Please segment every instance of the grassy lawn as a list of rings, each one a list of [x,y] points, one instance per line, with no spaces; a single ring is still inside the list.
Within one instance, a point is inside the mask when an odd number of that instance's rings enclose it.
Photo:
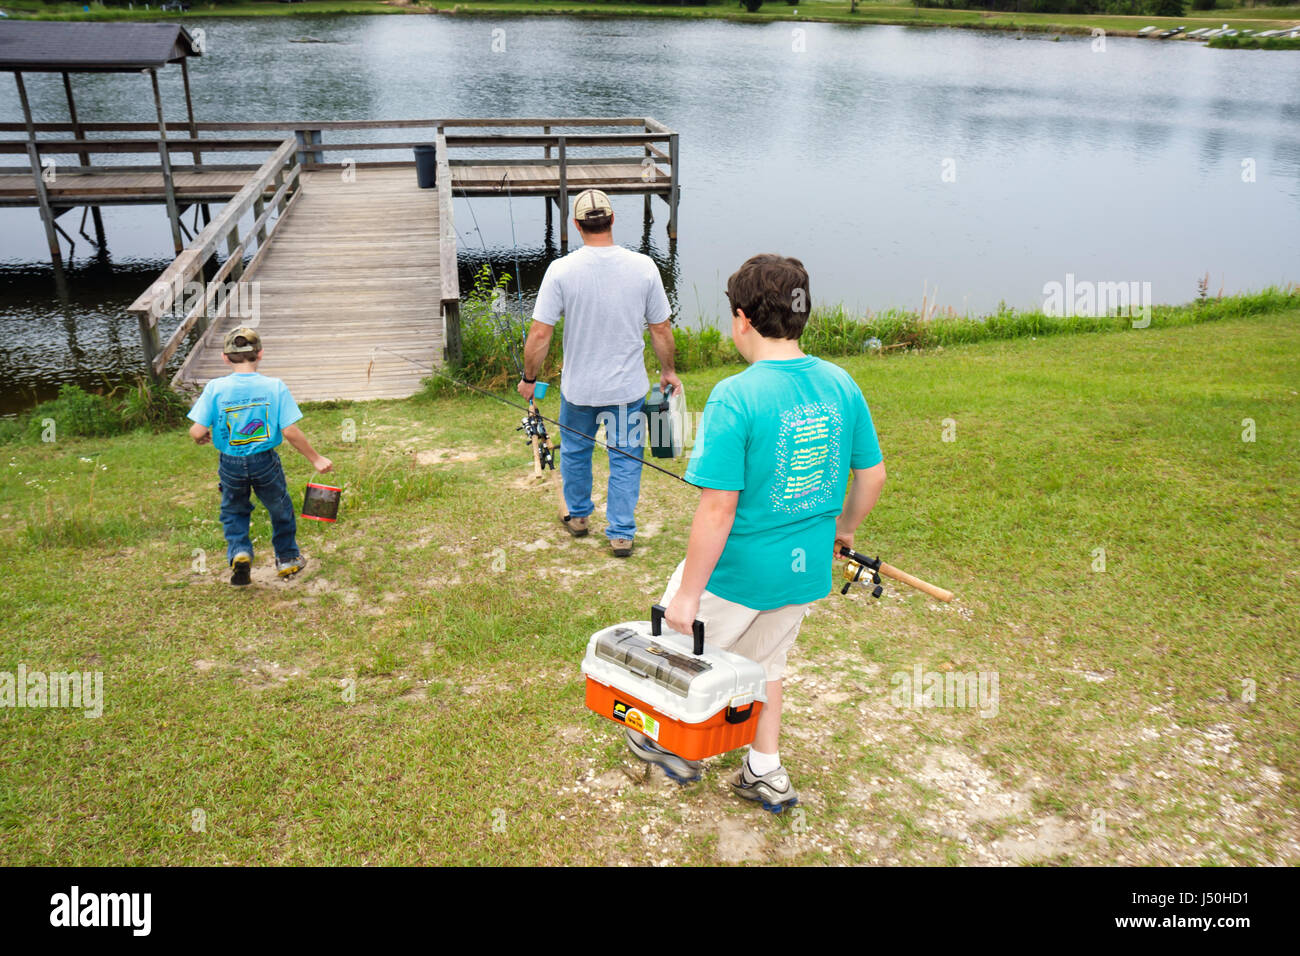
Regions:
[[[180,20],[208,16],[273,16],[366,13],[454,14],[459,13],[515,15],[542,14],[730,19],[745,21],[793,20],[959,27],[1086,33],[1097,27],[1116,34],[1133,33],[1145,26],[1217,26],[1225,23],[1234,28],[1260,30],[1300,23],[1300,7],[1247,7],[1202,11],[1188,10],[1183,17],[1047,14],[916,8],[907,3],[865,1],[852,13],[849,3],[820,0],[795,4],[767,2],[752,15],[733,2],[699,6],[595,0],[468,0],[461,2],[416,2],[399,5],[383,0],[307,0],[301,3],[253,2],[214,4],[195,2],[188,14],[161,13],[156,2],[146,11],[143,2],[128,10],[125,3],[103,4],[47,4],[31,0],[13,0],[2,7],[13,15],[55,19],[157,19]]]
[[[644,617],[683,551],[694,495],[675,481],[645,473],[635,556],[615,561],[599,536],[574,541],[557,526],[554,488],[533,486],[515,412],[473,395],[308,408],[304,427],[347,489],[338,525],[300,522],[300,541],[313,563],[300,579],[281,584],[270,571],[265,511],[255,513],[256,586],[236,592],[226,584],[213,454],[174,432],[0,447],[0,545],[5,553],[0,669],[103,671],[105,706],[98,720],[65,709],[0,709],[0,864],[868,862],[873,863],[1298,863],[1299,679],[1300,475],[1300,308],[1177,328],[1055,336],[841,360],[870,400],[891,475],[883,499],[858,536],[859,547],[958,593],[951,606],[887,584],[884,599],[833,594],[817,605],[792,655],[783,751],[805,811],[776,818],[729,795],[724,777],[739,755],[711,760],[703,781],[680,790],[657,772],[645,780],[611,724],[585,711],[579,664],[589,634],[613,622]],[[998,712],[895,707],[893,674],[922,670],[998,673]],[[734,368],[686,375],[692,408]],[[298,501],[310,468],[286,446],[283,457]]]

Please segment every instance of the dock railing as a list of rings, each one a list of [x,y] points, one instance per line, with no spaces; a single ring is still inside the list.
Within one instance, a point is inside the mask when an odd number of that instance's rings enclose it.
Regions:
[[[249,291],[244,283],[244,273],[254,271],[279,223],[300,194],[301,165],[294,161],[297,143],[285,139],[248,181],[128,310],[138,320],[146,365],[154,376],[160,376],[190,332],[205,333],[211,322],[224,316],[234,303],[247,303]],[[184,311],[182,319],[165,343],[160,343],[159,319],[179,305]],[[255,218],[246,230],[241,230],[241,223],[251,208]],[[212,268],[216,258],[223,251],[226,259],[219,267]],[[245,267],[245,254],[255,248],[251,261]]]
[[[435,143],[441,228],[439,267],[447,362],[460,362],[459,291],[453,206],[454,195],[492,195],[509,188],[513,196],[542,196],[547,204],[547,226],[551,226],[553,202],[559,213],[561,247],[568,245],[570,174],[575,166],[640,166],[640,171],[601,185],[607,193],[644,194],[647,219],[655,195],[668,205],[667,236],[675,241],[680,190],[678,132],[650,117],[539,117],[321,121],[167,122],[162,129],[182,136],[131,136],[160,131],[157,123],[34,123],[36,134],[72,133],[72,139],[5,140],[4,133],[27,133],[25,124],[0,123],[0,154],[28,154],[29,166],[0,166],[0,174],[29,173],[36,179],[31,196],[0,196],[0,205],[37,205],[52,224],[61,210],[152,200],[136,195],[77,194],[45,189],[43,157],[77,156],[68,171],[78,176],[161,173],[161,189],[171,223],[177,258],[129,309],[139,319],[145,360],[152,374],[160,376],[188,335],[224,314],[228,300],[216,304],[228,279],[241,284],[244,271],[252,273],[279,219],[299,195],[301,173],[326,169],[413,166],[412,147]],[[187,207],[225,200],[230,186],[204,193],[202,185],[188,185],[178,194],[174,177],[179,173],[225,173],[248,171],[251,178],[190,243],[181,217]],[[502,181],[456,182],[457,169],[492,167],[554,168],[554,179],[505,185]],[[160,342],[158,322],[196,280],[202,291],[165,343]],[[159,154],[156,165],[93,164],[92,154]],[[264,163],[211,163],[204,154],[227,153],[261,154],[275,150]],[[346,133],[376,131],[412,131],[400,140],[361,140]],[[239,232],[240,221],[251,207],[257,219],[249,231]],[[406,154],[359,161],[354,156],[388,152]],[[254,260],[245,267],[244,256],[255,249]],[[325,142],[327,132],[342,141]],[[225,262],[216,266],[224,245]]]
[[[446,147],[459,154],[449,166],[554,166],[559,186],[519,186],[516,193],[546,195],[567,211],[569,166],[580,163],[641,165],[638,181],[610,185],[606,192],[646,194],[647,213],[651,196],[658,195],[669,205],[668,236],[675,240],[680,189],[678,133],[651,117],[545,117],[537,118],[458,118],[444,119],[194,123],[168,123],[165,128],[187,135],[183,138],[90,139],[158,130],[156,123],[35,123],[36,133],[75,133],[75,139],[37,140],[30,173],[39,181],[37,168],[45,156],[76,155],[81,163],[70,170],[79,175],[110,175],[131,172],[161,173],[177,246],[180,250],[179,206],[205,201],[200,196],[177,197],[173,179],[177,172],[215,172],[257,168],[254,164],[205,164],[204,152],[260,152],[280,146],[281,138],[268,138],[273,133],[292,135],[297,145],[298,164],[305,172],[336,167],[356,153],[406,151],[434,140],[429,134],[444,134]],[[89,164],[89,154],[158,153],[161,162],[151,166]],[[342,135],[339,142],[325,142],[325,135],[378,130],[424,132],[426,136],[395,141],[362,141]],[[48,200],[53,207],[111,204],[114,200],[98,196],[59,195]],[[0,139],[0,155],[27,153],[27,141]],[[356,167],[410,165],[409,158],[353,162]],[[26,132],[22,123],[0,123],[0,134]],[[203,134],[264,134],[243,139],[229,136],[204,138]],[[567,244],[567,212],[561,216],[561,243]],[[29,173],[29,167],[6,166],[0,173]],[[497,152],[491,157],[462,155],[472,150]],[[33,200],[38,200],[45,192],[40,182],[34,183]],[[172,159],[189,154],[194,164],[175,164]],[[614,148],[620,153],[592,155],[590,151]],[[542,153],[515,157],[518,150]],[[466,189],[469,193],[492,190]]]

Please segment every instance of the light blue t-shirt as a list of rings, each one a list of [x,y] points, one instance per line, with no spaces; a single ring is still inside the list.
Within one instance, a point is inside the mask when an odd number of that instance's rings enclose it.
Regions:
[[[867,404],[858,386],[842,368],[813,356],[795,359],[760,361],[715,386],[706,403],[685,478],[699,487],[740,491],[735,519],[724,549],[706,588],[709,592],[752,609],[767,610],[824,598],[832,586],[832,556],[836,519],[842,511],[850,469],[872,468],[883,460]]]
[[[301,419],[302,415],[288,388],[281,380],[256,373],[234,373],[209,381],[188,415],[190,419],[211,429],[212,443],[220,453],[235,456],[248,456],[272,449],[282,443],[282,430]]]

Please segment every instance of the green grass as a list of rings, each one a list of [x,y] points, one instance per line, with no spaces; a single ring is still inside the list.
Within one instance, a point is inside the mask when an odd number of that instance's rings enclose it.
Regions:
[[[722,785],[731,754],[688,789],[631,781],[615,726],[585,712],[578,665],[589,634],[615,621],[641,617],[682,555],[695,494],[683,485],[646,473],[636,555],[616,562],[597,536],[573,541],[556,525],[554,489],[532,486],[515,413],[475,396],[308,407],[304,427],[346,488],[339,524],[300,523],[300,542],[313,561],[303,579],[285,585],[269,578],[265,511],[254,514],[258,584],[241,592],[226,586],[213,454],[177,432],[60,439],[0,449],[0,544],[5,555],[1,668],[102,670],[107,702],[99,720],[60,710],[0,708],[0,864],[705,863],[736,858],[734,832],[752,835],[762,861],[968,864],[1006,857],[1010,843],[1051,820],[1073,835],[1047,857],[1064,863],[1300,863],[1295,855],[1300,765],[1296,588],[1300,527],[1293,491],[1300,482],[1300,310],[1294,306],[1198,324],[1005,340],[841,358],[870,401],[890,474],[884,497],[857,537],[862,548],[957,592],[954,606],[891,587],[878,603],[861,593],[819,601],[792,654],[782,751],[807,811],[795,825],[732,799]],[[1000,713],[893,709],[889,675],[913,667],[1000,672]],[[692,409],[736,366],[685,375]],[[296,500],[311,470],[288,448],[282,450]],[[1007,813],[977,814],[962,781],[982,787],[985,811],[1014,796]],[[1105,810],[1106,836],[1089,832],[1092,809]],[[1255,422],[1255,442],[1242,441],[1245,418]],[[350,418],[358,439],[339,441]]]
[[[208,16],[274,16],[371,13],[382,14],[464,14],[670,17],[692,19],[722,19],[757,22],[794,19],[831,22],[939,26],[1088,34],[1096,27],[1114,34],[1131,34],[1148,25],[1167,26],[1228,23],[1232,28],[1262,30],[1285,22],[1300,23],[1300,7],[1242,7],[1200,11],[1188,10],[1182,18],[1135,16],[1047,14],[920,8],[894,2],[863,2],[855,14],[847,2],[766,3],[752,15],[730,2],[698,6],[592,0],[472,0],[456,3],[420,3],[399,7],[372,0],[308,0],[302,3],[245,2],[226,4],[197,4],[185,15],[94,4],[87,13],[81,4],[43,4],[28,0],[16,0],[5,8],[19,15],[50,19],[186,19]]]

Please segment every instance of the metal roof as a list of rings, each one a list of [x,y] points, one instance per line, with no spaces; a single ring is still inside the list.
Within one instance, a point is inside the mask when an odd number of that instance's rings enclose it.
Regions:
[[[201,53],[186,30],[177,24],[157,23],[89,22],[61,22],[0,20],[0,71],[21,72],[76,72],[133,71],[164,66]]]

